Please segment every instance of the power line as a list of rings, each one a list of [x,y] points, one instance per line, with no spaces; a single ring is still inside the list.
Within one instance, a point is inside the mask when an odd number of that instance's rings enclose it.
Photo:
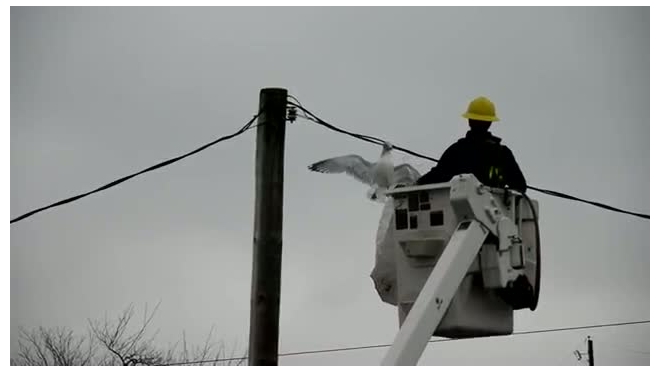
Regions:
[[[204,150],[220,142],[231,139],[249,130],[252,124],[258,117],[260,112],[255,115],[240,129],[234,133],[217,139],[194,150],[187,153],[162,162],[147,168],[143,170],[121,178],[88,192],[71,197],[31,211],[20,216],[10,220],[10,224],[22,220],[40,212],[75,201],[93,194],[116,186],[130,179],[145,173],[150,172],[174,163]]]
[[[42,211],[69,203],[115,186],[137,176],[171,164],[201,151],[220,142],[233,138],[257,126],[252,126],[252,124],[259,114],[257,114],[244,126],[235,133],[218,139],[186,154],[167,160],[136,173],[124,177],[109,183],[94,190],[59,201],[50,205],[39,208],[29,212],[10,220],[10,224],[29,217]],[[381,145],[386,141],[376,137],[350,132],[330,124],[320,118],[313,113],[302,106],[296,97],[289,95],[295,102],[289,102],[289,104],[303,111],[304,118],[337,132],[374,144]],[[586,200],[560,192],[543,189],[531,186],[527,188],[552,196],[590,204],[608,210],[647,219],[650,219],[650,215],[632,212],[613,207],[602,203]],[[393,148],[402,152],[424,159],[435,162],[438,161],[433,158],[393,144]]]
[[[604,204],[598,202],[590,201],[578,198],[564,193],[528,186],[532,190],[552,196],[558,197],[589,204],[608,210],[626,214],[646,219],[650,219],[650,215],[627,211]]]
[[[289,104],[303,111],[308,117],[305,118],[315,123],[337,132],[348,135],[361,140],[378,145],[382,145],[385,141],[379,138],[357,133],[350,132],[332,125],[321,119],[313,113],[302,106],[297,99],[293,97],[297,102],[289,102]],[[528,185],[528,188],[547,195],[585,203],[608,210],[616,212],[630,215],[646,219],[650,219],[650,215],[628,211],[601,203],[583,199],[560,192],[543,189]],[[399,146],[393,145],[393,148],[405,153],[437,163],[437,159],[421,154]]]
[[[598,328],[621,326],[643,324],[650,323],[650,320],[641,320],[643,321],[638,321],[611,323],[592,325],[569,327],[517,332],[515,332],[507,336],[524,335],[544,333],[568,331]],[[279,357],[292,356],[311,354],[338,352],[360,350],[368,349],[383,348],[391,346],[393,344],[380,344],[376,345],[336,348],[305,351],[282,353],[278,355]],[[161,364],[161,366],[173,366],[193,364],[232,361],[245,359],[247,357],[235,357],[233,358],[214,359],[212,360],[194,361],[182,362],[165,364]],[[430,343],[435,343],[464,340],[471,340],[469,339],[440,339],[428,341]],[[486,336],[489,337],[503,337],[501,336]],[[484,337],[480,337],[475,339],[486,338]]]

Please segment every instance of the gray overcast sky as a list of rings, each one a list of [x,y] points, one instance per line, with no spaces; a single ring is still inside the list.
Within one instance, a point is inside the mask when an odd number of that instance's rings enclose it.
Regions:
[[[530,184],[649,214],[649,8],[15,8],[11,8],[11,217],[91,188],[182,153],[238,129],[256,112],[259,88],[283,86],[323,119],[348,129],[385,138],[395,144],[437,157],[467,130],[461,114],[472,97],[485,94],[496,103],[501,121],[492,128],[512,150]],[[162,344],[177,340],[184,329],[191,340],[200,342],[213,324],[225,341],[247,347],[253,223],[255,130],[185,160],[107,191],[11,225],[11,345],[14,352],[18,326],[67,326],[80,331],[88,319],[116,314],[128,304],[162,303],[155,322]],[[396,308],[380,302],[369,276],[374,263],[375,233],[382,206],[365,200],[366,188],[348,177],[310,173],[305,166],[320,159],[350,153],[376,158],[379,148],[300,120],[287,129],[284,239],[280,352],[389,343],[397,332]],[[530,192],[540,203],[543,268],[541,297],[538,310],[515,313],[515,331],[650,319],[649,221]],[[629,351],[649,352],[649,325],[429,344],[420,365],[470,364],[555,365],[578,364],[571,352],[586,349],[582,340],[589,334],[595,339],[597,365],[648,365],[650,356]],[[385,349],[283,357],[281,365],[379,364]],[[396,153],[397,161],[409,161],[425,173],[433,164]]]

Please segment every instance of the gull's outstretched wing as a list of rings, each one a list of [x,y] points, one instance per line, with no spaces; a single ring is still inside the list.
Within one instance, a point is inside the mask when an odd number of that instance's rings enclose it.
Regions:
[[[404,184],[408,185],[413,184],[421,177],[420,173],[413,167],[409,164],[403,164],[394,167],[394,184]]]
[[[313,171],[325,173],[331,173],[335,174],[344,172],[352,176],[359,181],[368,185],[372,185],[372,171],[374,164],[367,161],[357,155],[348,155],[332,158],[317,162],[309,166],[308,168]]]

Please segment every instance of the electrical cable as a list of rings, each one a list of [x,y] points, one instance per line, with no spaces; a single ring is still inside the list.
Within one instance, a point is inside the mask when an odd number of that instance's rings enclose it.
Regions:
[[[637,321],[601,324],[571,327],[557,328],[550,329],[515,332],[506,336],[523,335],[578,330],[608,327],[632,325],[650,323],[650,320],[644,320],[640,321]],[[390,347],[393,344],[380,344],[378,345],[374,345],[350,347],[325,349],[305,351],[282,353],[278,355],[279,357],[303,355],[308,354],[313,354],[348,351]],[[234,357],[219,359],[194,361],[163,364],[159,366],[175,366],[191,364],[219,362],[242,360],[247,357]],[[451,341],[470,340],[472,339],[449,339],[430,340],[429,343],[435,343]],[[473,338],[476,339],[494,337],[503,337],[501,336],[485,336],[487,337]]]
[[[650,215],[628,211],[610,206],[602,203],[587,200],[583,199],[563,193],[530,186],[528,184],[528,188],[541,193],[552,196],[571,200],[586,203],[597,207],[616,212],[630,215],[646,219],[650,219]],[[299,102],[289,102],[289,104],[297,108],[310,115],[313,119],[307,118],[309,120],[334,131],[341,133],[375,144],[382,145],[385,141],[379,138],[361,134],[350,132],[332,125],[321,119],[310,111],[303,107]],[[402,152],[424,159],[437,163],[437,159],[421,154],[399,146],[393,145],[393,148]]]
[[[627,211],[604,204],[597,202],[582,199],[560,192],[538,188],[532,186],[528,186],[528,188],[536,191],[542,193],[552,196],[585,203],[605,209],[612,211],[626,214],[646,219],[650,219],[650,215]]]
[[[10,220],[10,224],[17,222],[40,212],[75,201],[93,194],[116,186],[128,180],[145,173],[150,172],[174,163],[195,154],[223,141],[231,139],[243,133],[249,129],[253,122],[257,119],[261,112],[260,112],[255,115],[240,129],[234,133],[217,139],[194,150],[187,153],[159,163],[143,170],[121,178],[88,192],[77,195],[31,211]]]

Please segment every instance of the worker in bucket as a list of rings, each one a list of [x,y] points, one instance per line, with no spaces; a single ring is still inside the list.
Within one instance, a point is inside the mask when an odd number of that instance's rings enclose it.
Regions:
[[[453,176],[461,174],[472,174],[482,183],[488,186],[501,188],[508,187],[522,192],[526,191],[527,185],[524,177],[510,149],[501,143],[501,139],[491,134],[489,130],[492,123],[500,120],[496,115],[495,105],[486,97],[479,97],[470,102],[466,112],[462,116],[468,120],[470,128],[466,135],[448,148],[443,154],[435,167],[417,180],[418,185],[448,182]]]

